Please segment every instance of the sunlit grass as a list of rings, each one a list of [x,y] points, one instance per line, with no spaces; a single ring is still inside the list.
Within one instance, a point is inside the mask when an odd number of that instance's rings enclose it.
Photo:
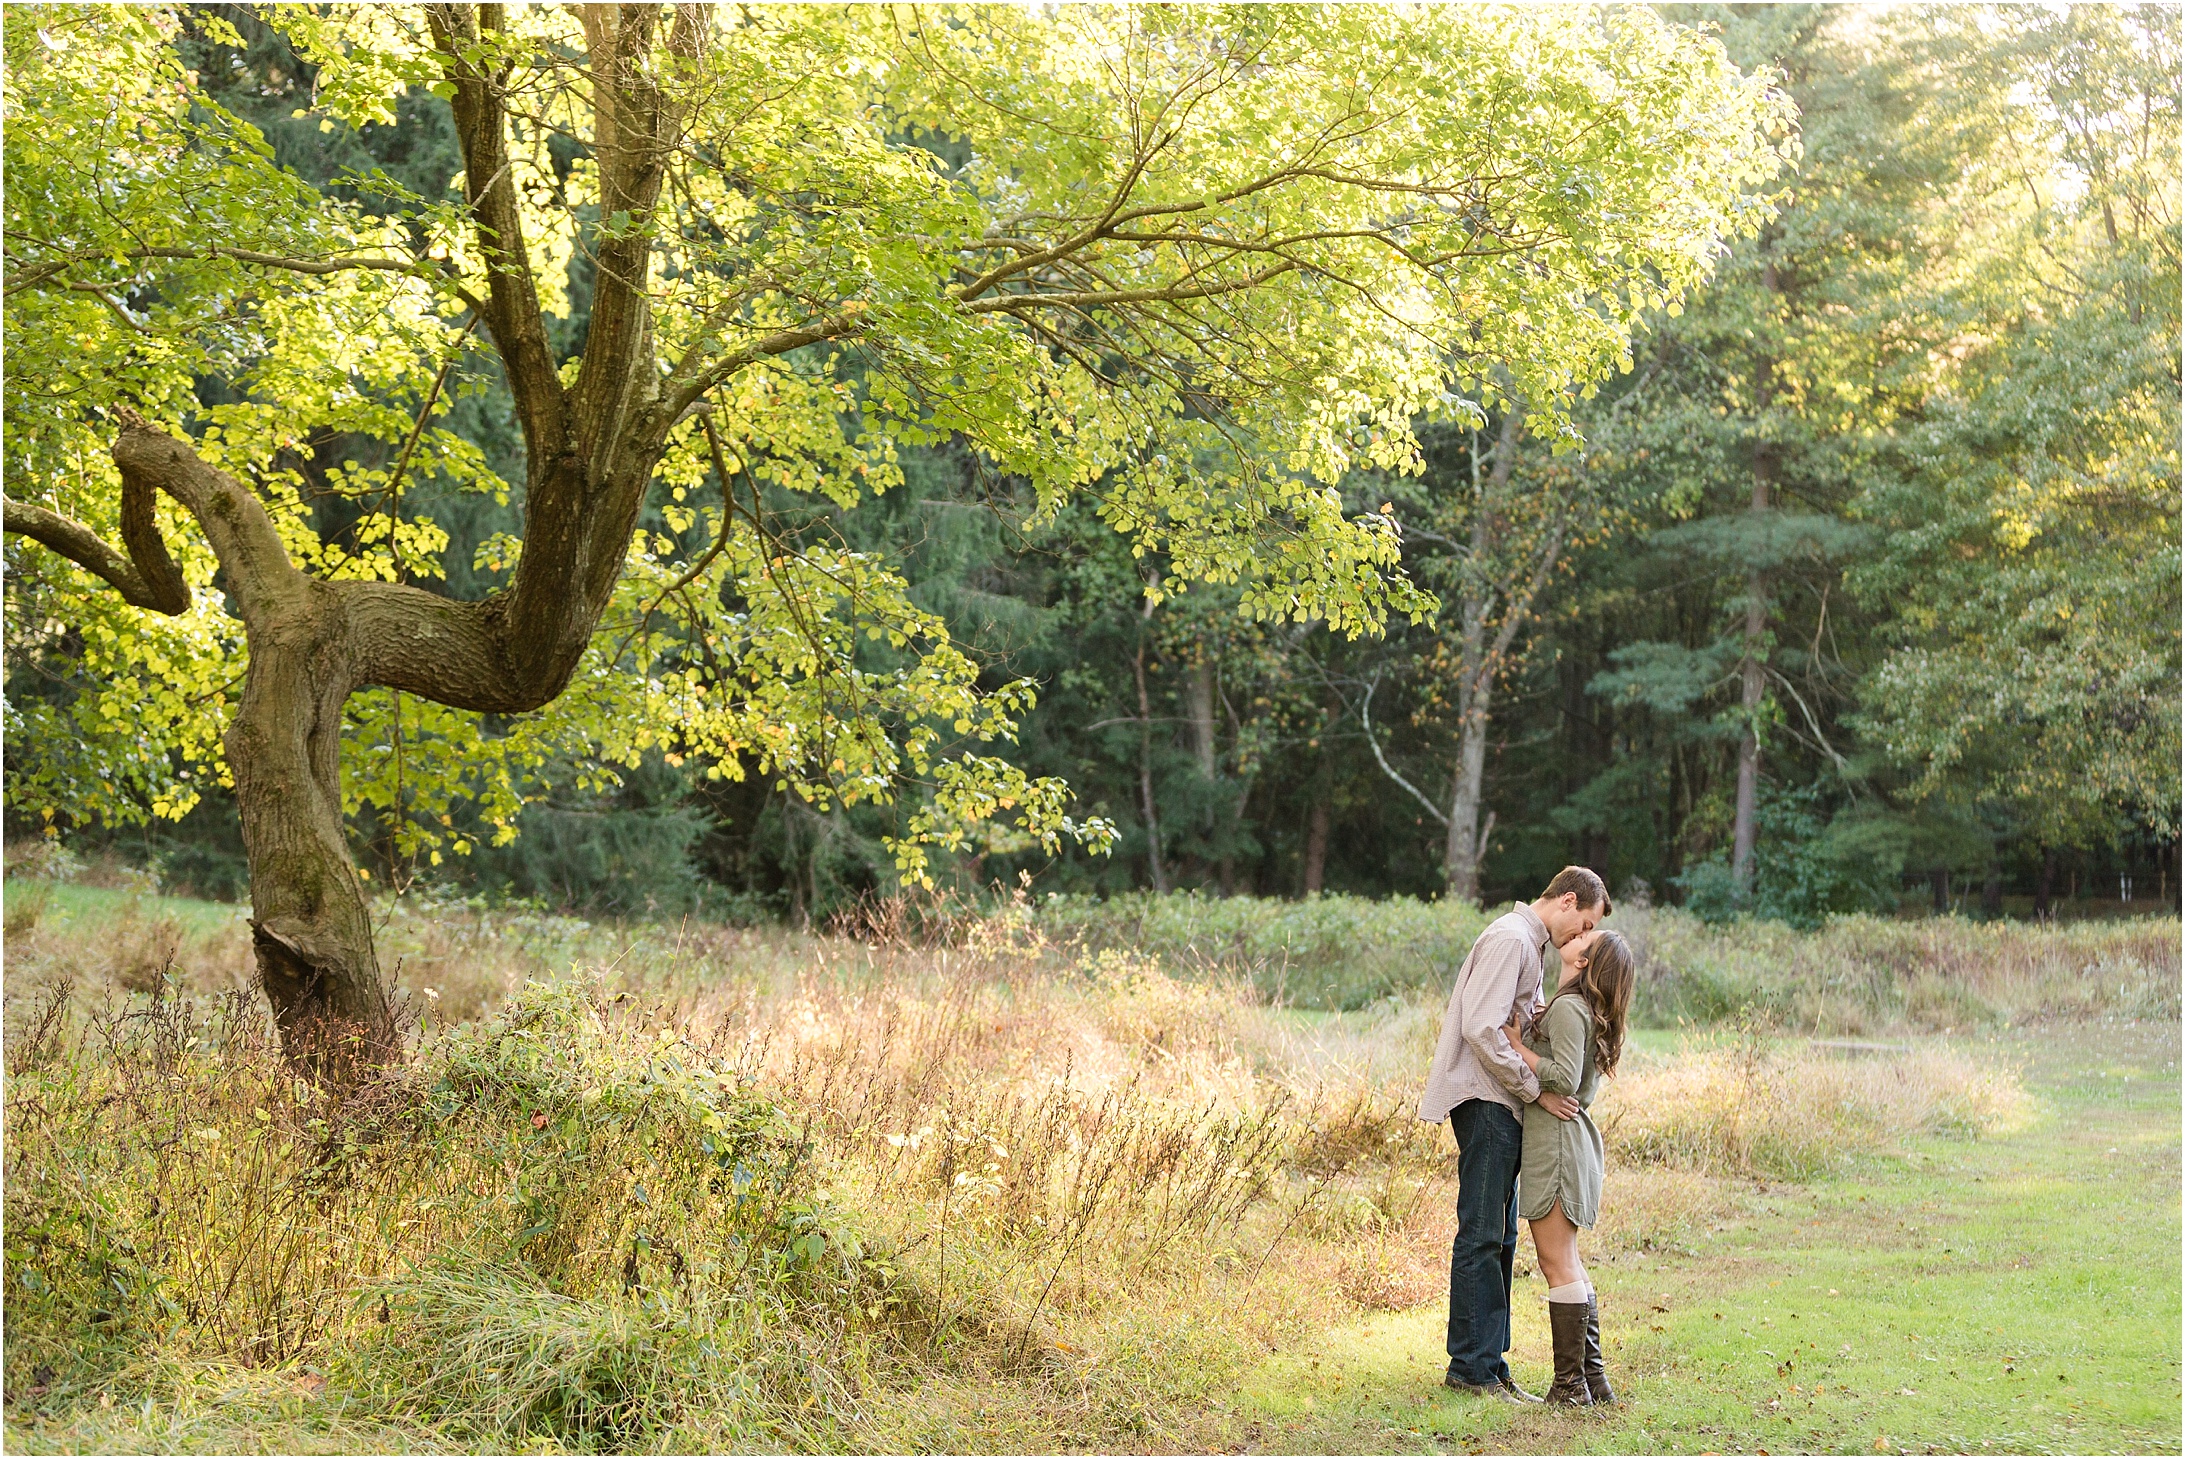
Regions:
[[[1454,1192],[1448,1135],[1412,1115],[1445,990],[1426,983],[1346,1014],[1274,1005],[1249,972],[1061,943],[1031,915],[956,920],[937,945],[868,926],[862,939],[708,927],[613,927],[465,907],[395,911],[382,936],[419,1026],[411,1060],[368,1096],[336,1101],[283,1069],[247,980],[247,931],[232,909],[64,887],[8,943],[8,1382],[15,1447],[1038,1449],[1180,1447],[1238,1442],[1231,1394],[1261,1359],[1365,1318],[1440,1304]],[[2013,1068],[1922,1041],[1864,1053],[1819,1047],[1749,1012],[1740,1031],[1641,1038],[1598,1108],[1617,1171],[1592,1256],[1675,1254],[1706,1238],[1752,1180],[1806,1179],[1924,1130],[1962,1139],[2015,1129],[2030,1108]]]

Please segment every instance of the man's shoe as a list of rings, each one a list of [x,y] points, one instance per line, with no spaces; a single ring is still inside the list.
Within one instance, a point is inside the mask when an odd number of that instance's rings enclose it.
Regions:
[[[1585,1339],[1583,1372],[1592,1403],[1599,1405],[1612,1405],[1619,1402],[1606,1377],[1604,1357],[1600,1343],[1600,1335],[1597,1294],[1589,1295],[1584,1333]]]
[[[1585,1332],[1589,1306],[1585,1303],[1549,1301],[1548,1308],[1553,1349],[1554,1380],[1545,1400],[1551,1404],[1577,1406],[1590,1405],[1593,1400],[1584,1374]]]
[[[1446,1374],[1442,1385],[1458,1393],[1484,1397],[1515,1404],[1536,1403],[1542,1401],[1506,1379],[1484,1384],[1476,1384]]]

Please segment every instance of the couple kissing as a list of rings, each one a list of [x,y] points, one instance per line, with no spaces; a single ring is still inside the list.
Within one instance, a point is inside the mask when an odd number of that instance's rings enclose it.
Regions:
[[[1584,867],[1565,867],[1532,903],[1519,902],[1482,932],[1458,972],[1417,1115],[1426,1122],[1449,1122],[1458,1146],[1458,1222],[1450,1264],[1446,1386],[1523,1404],[1543,1401],[1515,1384],[1507,1364],[1518,1219],[1529,1222],[1547,1291],[1555,1375],[1545,1401],[1561,1404],[1614,1403],[1600,1346],[1597,1298],[1577,1252],[1577,1232],[1597,1219],[1604,1173],[1603,1139],[1587,1113],[1601,1076],[1613,1074],[1621,1051],[1635,972],[1632,950],[1621,934],[1596,927],[1612,911],[1602,878]]]

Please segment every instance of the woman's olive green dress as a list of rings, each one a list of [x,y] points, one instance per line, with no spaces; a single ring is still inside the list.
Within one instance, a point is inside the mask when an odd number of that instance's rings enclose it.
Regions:
[[[1544,1217],[1559,1200],[1565,1215],[1578,1227],[1592,1228],[1597,1218],[1605,1161],[1603,1139],[1584,1108],[1574,1119],[1562,1120],[1535,1104],[1525,1106],[1519,1213],[1528,1220]],[[1541,1091],[1574,1096],[1581,1106],[1590,1106],[1598,1089],[1593,1014],[1583,996],[1572,990],[1556,993],[1524,1042],[1541,1057],[1536,1072]]]

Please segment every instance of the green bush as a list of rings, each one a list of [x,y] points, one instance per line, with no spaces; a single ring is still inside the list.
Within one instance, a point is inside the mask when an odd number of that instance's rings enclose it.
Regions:
[[[90,1008],[72,1023],[63,987],[9,1044],[6,1371],[92,1389],[152,1362],[322,1363],[352,1392],[378,1390],[403,1410],[476,1441],[619,1449],[633,1445],[767,1447],[830,1422],[830,1408],[809,1406],[804,1350],[821,1341],[850,1364],[849,1335],[877,1280],[851,1220],[816,1190],[811,1144],[801,1126],[704,1047],[616,1012],[581,985],[530,986],[492,1017],[426,1040],[413,1062],[344,1099],[301,1081],[278,1058],[254,999],[242,993],[206,1007],[164,994]]]
[[[1102,900],[1080,895],[1055,895],[1040,902],[1035,919],[1048,936],[1081,943],[1089,950],[1120,948],[1157,956],[1172,969],[1247,979],[1270,1001],[1317,1008],[1356,1010],[1386,996],[1451,982],[1475,938],[1503,909],[1484,911],[1456,902],[1424,902],[1403,896],[1380,902],[1351,896],[1318,896],[1296,901],[1244,897],[1214,898],[1188,892],[1166,895],[1134,893]]]
[[[1713,925],[1675,909],[1617,914],[1640,951],[1640,981],[1632,1016],[1646,1024],[1714,1023],[1749,1007],[1787,1028],[1858,1033],[1908,1025],[1928,1029],[1963,1028],[2004,1021],[2102,1016],[2174,1020],[2180,1011],[2179,923],[2174,917],[2050,924],[1975,921],[1959,917],[1897,919],[1861,914],[1829,917],[1817,930],[1800,931],[1780,921],[1751,919]]]
[[[1632,1016],[1640,1025],[1715,1024],[1752,1008],[1785,1027],[1855,1033],[1905,1024],[1941,1029],[2047,1016],[2175,1018],[2180,1008],[2179,923],[2171,917],[2048,925],[1949,918],[1903,920],[1860,914],[1831,916],[1812,931],[1770,918],[1711,923],[1678,909],[1625,906],[1608,923],[1631,937],[1641,963]],[[1047,937],[1093,951],[1119,949],[1157,958],[1174,973],[1248,980],[1267,1000],[1312,1008],[1356,1010],[1390,995],[1437,996],[1446,992],[1476,937],[1501,910],[1400,898],[1380,902],[1341,895],[1286,901],[1182,892],[1094,898],[1063,894],[1040,901],[1032,917]]]

